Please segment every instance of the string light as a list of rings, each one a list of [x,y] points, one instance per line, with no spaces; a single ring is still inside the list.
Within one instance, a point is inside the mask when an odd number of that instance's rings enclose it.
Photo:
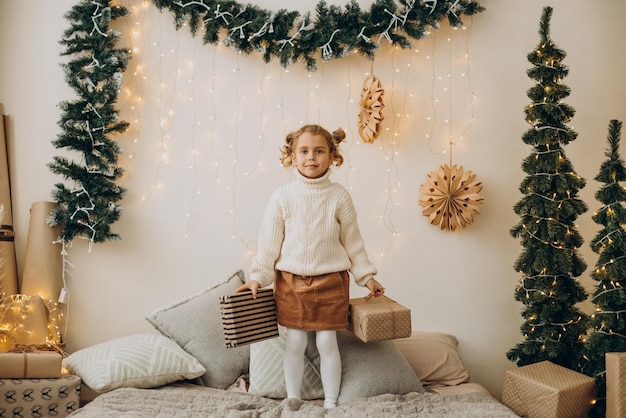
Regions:
[[[191,232],[192,218],[194,208],[197,196],[200,194],[198,172],[198,153],[196,139],[197,131],[200,125],[201,125],[198,116],[198,111],[196,103],[196,77],[194,60],[191,63],[192,72],[190,79],[192,95],[190,99],[193,103],[193,115],[191,135],[191,160],[190,169],[192,173],[192,180],[193,186],[191,195],[189,201],[189,207],[187,213],[187,219],[184,237],[188,238]],[[194,58],[197,56],[197,41],[194,45]]]
[[[180,129],[175,124],[186,112],[193,120],[190,132],[190,144],[187,183],[191,190],[184,213],[184,237],[188,238],[192,232],[194,214],[199,196],[203,192],[200,168],[211,167],[216,185],[229,196],[232,237],[239,240],[249,252],[248,246],[240,231],[239,190],[242,175],[249,176],[261,166],[261,156],[265,146],[265,124],[273,109],[277,110],[285,135],[293,129],[294,112],[286,104],[286,96],[292,93],[286,86],[291,84],[291,77],[302,77],[302,72],[276,67],[276,78],[265,73],[268,65],[264,64],[257,91],[259,100],[259,132],[254,167],[244,167],[246,158],[252,156],[246,141],[246,155],[240,158],[241,127],[245,124],[242,111],[247,110],[249,98],[242,89],[242,51],[235,51],[236,63],[231,74],[223,70],[223,55],[232,54],[232,49],[227,49],[221,44],[206,46],[213,56],[208,58],[208,71],[202,71],[195,63],[204,61],[194,49],[190,76],[186,73],[187,67],[182,65],[181,35],[177,32],[174,46],[166,44],[169,34],[165,31],[162,13],[155,27],[156,35],[149,52],[145,50],[146,37],[142,34],[147,12],[137,9],[132,18],[135,23],[129,31],[132,35],[131,49],[134,53],[133,66],[134,81],[128,84],[128,107],[134,114],[132,120],[140,119],[147,106],[155,106],[158,114],[158,158],[154,162],[154,178],[151,189],[145,194],[144,201],[150,201],[158,191],[160,196],[175,189],[166,189],[164,168],[170,164],[177,171],[175,156],[181,153]],[[406,121],[410,120],[408,103],[415,98],[409,84],[415,71],[413,65],[420,53],[418,49],[412,49],[409,54],[400,54],[401,49],[394,45],[389,48],[391,55],[389,109],[380,148],[384,156],[387,180],[381,194],[385,196],[384,207],[380,216],[381,222],[391,235],[385,249],[377,252],[382,255],[389,252],[400,233],[395,225],[394,212],[401,204],[397,197],[401,186],[398,161]],[[306,73],[306,120],[315,119],[321,124],[326,107],[325,84],[337,80],[337,71],[329,72],[323,64],[318,71]],[[215,102],[221,97],[217,90],[226,85],[235,86],[233,104],[237,108],[227,116],[234,118],[231,135],[222,137],[221,123],[225,115],[221,113],[223,107]],[[351,71],[355,54],[350,54],[343,62],[347,65],[345,112],[346,123],[340,123],[348,133],[355,118]],[[433,39],[432,54],[423,59],[433,64],[433,113],[429,148],[437,120],[436,97],[435,86],[444,79],[436,74],[435,50],[437,46]],[[346,141],[343,145],[348,168],[345,181],[352,190],[351,177],[358,169],[350,158],[350,150],[355,141]],[[448,45],[450,65],[446,80],[449,86],[444,92],[451,93],[453,52],[451,30]],[[158,66],[153,77],[143,70],[148,61],[147,52],[158,57]],[[192,111],[176,107],[185,93],[181,80],[186,80],[191,93],[186,100]],[[274,90],[278,103],[268,103],[265,94],[265,83],[275,82]],[[200,139],[206,137],[207,155],[212,163],[203,166]],[[469,76],[469,54],[465,53],[465,71],[473,101],[474,96]],[[205,95],[200,93],[200,74],[207,78],[208,88]],[[140,95],[153,91],[155,98],[148,100]],[[450,102],[449,129],[452,137],[452,107]],[[473,121],[473,107],[472,114],[463,132],[467,130]],[[224,144],[232,157],[226,158],[223,149]],[[238,36],[240,30],[236,28],[229,36]],[[135,145],[141,136],[137,135]]]
[[[63,321],[63,311],[57,302],[48,301],[38,296],[29,296],[21,294],[15,294],[0,298],[0,346],[5,351],[11,350],[16,345],[25,345],[46,346],[44,348],[51,348],[62,352],[62,341],[60,329],[60,325]]]

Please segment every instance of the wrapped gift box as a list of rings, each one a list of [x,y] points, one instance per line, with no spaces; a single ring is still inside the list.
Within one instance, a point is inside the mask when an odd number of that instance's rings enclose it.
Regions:
[[[605,357],[606,375],[606,418],[620,418],[626,416],[626,353],[606,353]]]
[[[370,342],[397,339],[411,336],[411,310],[385,296],[378,297],[367,297],[350,299],[349,323],[348,330],[364,342]]]
[[[230,348],[253,343],[276,337],[279,335],[278,331],[276,309],[273,290],[268,288],[257,290],[257,298],[253,300],[251,291],[237,293],[220,297],[220,305],[226,346]]]
[[[0,416],[13,417],[65,417],[78,409],[80,398],[80,377],[73,375],[66,375],[58,379],[0,379]]]
[[[52,351],[39,351],[37,352],[30,352],[16,353],[10,352],[0,353],[0,379],[11,379],[16,378],[20,379],[33,378],[60,378],[62,374],[62,354]]]
[[[560,366],[548,361],[544,361],[506,371],[503,391],[502,402],[520,416],[531,418],[536,417],[565,417],[569,418],[586,417],[596,394],[595,379],[567,368]]]

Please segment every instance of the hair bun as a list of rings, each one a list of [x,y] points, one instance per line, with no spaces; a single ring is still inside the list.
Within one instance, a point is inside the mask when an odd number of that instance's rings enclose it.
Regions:
[[[346,134],[343,128],[339,128],[332,132],[332,137],[335,143],[338,144],[343,141],[346,137]]]

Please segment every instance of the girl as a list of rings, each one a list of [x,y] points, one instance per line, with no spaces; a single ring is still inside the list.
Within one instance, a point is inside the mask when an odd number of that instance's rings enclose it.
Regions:
[[[320,356],[320,373],[325,395],[324,408],[336,407],[341,381],[341,360],[337,343],[336,330],[346,328],[348,324],[349,290],[350,285],[348,271],[352,273],[357,284],[368,288],[372,297],[384,294],[384,288],[373,278],[377,271],[368,258],[357,223],[356,213],[350,196],[343,186],[330,181],[331,165],[340,166],[344,160],[337,145],[347,136],[341,128],[332,133],[317,125],[305,125],[297,131],[290,133],[281,149],[281,162],[284,167],[296,166],[296,180],[275,190],[270,199],[259,235],[258,252],[252,261],[250,280],[236,291],[251,290],[254,298],[258,289],[273,283],[278,323],[287,328],[284,362],[284,372],[288,398],[299,398],[305,365],[304,358],[309,331],[316,331],[316,343]]]

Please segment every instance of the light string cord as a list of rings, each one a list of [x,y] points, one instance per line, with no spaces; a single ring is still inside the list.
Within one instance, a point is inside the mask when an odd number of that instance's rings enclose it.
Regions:
[[[590,300],[590,302],[594,303],[597,298],[608,293],[615,291],[623,291],[624,289],[622,286],[612,281],[612,283],[614,287],[605,289],[601,292],[600,292],[593,296]]]
[[[161,15],[159,19],[159,36],[157,44],[159,48],[159,66],[158,71],[159,83],[158,98],[157,96],[158,106],[158,114],[160,131],[159,136],[159,158],[154,175],[152,188],[144,198],[145,201],[149,201],[159,187],[160,174],[166,149],[166,134],[163,104],[164,99],[163,96],[163,60],[164,56],[162,48],[163,36],[163,15]]]
[[[216,148],[215,127],[217,119],[217,108],[215,100],[215,92],[217,76],[216,64],[217,52],[217,46],[214,46],[212,50],[213,54],[210,61],[212,66],[208,94],[210,98],[211,111],[209,115],[210,123],[208,133],[209,138],[210,152],[214,159],[213,166],[213,173],[216,183],[220,184],[220,178],[221,160],[217,152]]]
[[[146,77],[143,71],[144,63],[140,58],[146,49],[146,37],[142,35],[142,31],[145,26],[147,1],[143,1],[141,6],[131,5],[124,5],[127,9],[132,11],[131,15],[133,19],[124,19],[128,24],[127,33],[131,33],[130,40],[130,50],[134,67],[130,77],[124,77],[124,83],[127,83],[127,96],[130,102],[130,118],[132,121],[130,128],[134,134],[132,140],[133,148],[139,141],[139,136],[142,129],[142,125],[143,95],[135,96],[137,91],[143,91],[142,84]],[[134,159],[137,151],[134,147],[127,155],[128,163]],[[136,17],[139,13],[141,17]],[[130,0],[125,1],[130,2]]]
[[[352,126],[351,120],[353,119],[351,106],[354,102],[352,95],[352,85],[351,81],[352,63],[352,56],[347,58],[347,71],[346,94],[345,106],[346,116],[346,123],[347,127]],[[346,148],[342,148],[344,157],[344,163],[347,166],[346,181],[349,190],[353,190],[353,187],[350,181],[352,173],[355,169],[352,164],[351,153],[352,148],[355,141],[347,141]],[[348,128],[349,132],[353,130]]]
[[[453,112],[453,82],[452,78],[453,62],[453,54],[452,33],[452,29],[449,25],[449,31],[447,40],[448,42],[449,63],[449,67],[447,76],[448,80],[447,89],[448,89],[449,111],[448,125],[449,131],[449,158],[450,168],[453,164],[453,147],[455,144],[453,138],[454,115]]]
[[[391,99],[387,101],[387,105],[391,112],[392,121],[391,128],[385,128],[382,132],[390,132],[389,145],[389,152],[385,148],[385,143],[383,134],[381,131],[381,144],[379,148],[384,152],[387,163],[387,182],[385,191],[386,195],[385,203],[381,217],[384,225],[391,235],[386,247],[380,255],[382,257],[389,252],[393,244],[394,240],[399,234],[395,227],[393,220],[393,210],[396,204],[394,200],[394,194],[397,190],[393,183],[394,170],[397,178],[397,166],[395,158],[398,146],[397,129],[398,118],[394,109],[394,104],[396,85],[396,74],[398,71],[396,64],[396,52],[398,48],[396,47],[392,49],[391,58],[392,66],[391,89]],[[372,64],[371,75],[373,75],[373,62]]]
[[[321,111],[323,103],[323,95],[325,75],[325,69],[326,65],[324,63],[321,67],[320,74],[320,80],[318,84],[316,84],[316,88],[318,91],[318,98],[317,115],[318,123],[321,124]]]
[[[284,88],[284,75],[289,73],[289,69],[285,69],[280,72],[279,84],[280,86],[280,97],[278,107],[281,111],[283,130],[283,137],[285,137],[288,133],[286,121],[285,109]],[[308,96],[307,101],[308,103]]]
[[[237,99],[236,106],[234,133],[233,143],[230,146],[233,152],[234,157],[232,171],[233,178],[232,181],[232,186],[226,189],[230,189],[232,206],[230,212],[232,216],[232,226],[233,230],[232,237],[242,243],[248,252],[251,250],[248,244],[241,236],[238,232],[239,218],[239,207],[237,202],[239,161],[239,138],[240,134],[239,130],[241,107],[242,98],[240,94],[241,86],[241,67],[240,63],[241,51],[236,54],[236,66],[234,70],[235,76],[235,91]]]
[[[606,240],[610,240],[610,237],[615,234],[626,234],[626,230],[625,232],[624,229],[620,228],[616,228],[596,241],[593,247],[594,251],[598,246],[602,246],[604,241]],[[611,204],[604,207],[606,207],[614,204]],[[617,204],[619,203],[614,203]]]
[[[70,269],[74,269],[75,266],[68,259],[69,255],[67,247],[65,240],[61,240],[53,242],[61,244],[62,265],[62,269],[61,278],[62,276],[63,289],[65,289],[66,295],[66,299],[64,303],[65,307],[64,332],[60,335],[63,341],[63,336],[67,335],[69,323],[70,313],[70,307],[71,293],[68,287],[67,282],[67,275],[72,276]]]
[[[193,189],[189,201],[189,208],[186,214],[186,222],[184,238],[188,238],[191,230],[192,216],[195,207],[196,197],[200,194],[198,170],[198,151],[196,147],[197,138],[196,137],[199,124],[196,90],[196,66],[192,63],[192,73],[189,79],[192,92],[191,100],[193,103],[191,139],[191,163],[189,168],[192,172],[193,182]],[[194,42],[194,63],[196,62],[197,54],[198,42]]]
[[[308,71],[305,86],[306,108],[305,112],[307,123],[308,123],[310,116],[310,100],[313,95],[314,94],[310,91],[310,87],[312,75],[310,71],[309,73]]]
[[[461,130],[460,141],[462,141],[465,137],[466,132],[471,128],[474,122],[474,107],[476,96],[473,86],[471,74],[471,62],[470,49],[471,31],[473,24],[473,17],[470,17],[470,23],[468,27],[467,27],[467,31],[465,49],[466,66],[465,75],[468,81],[468,89],[470,96],[470,115],[468,123],[462,131]],[[464,25],[463,29],[465,30],[466,28]]]
[[[437,106],[438,100],[435,96],[435,89],[437,77],[436,70],[436,59],[435,59],[437,40],[437,32],[430,35],[432,42],[432,48],[430,56],[427,56],[426,59],[430,59],[432,63],[431,91],[430,94],[432,115],[426,119],[430,121],[430,129],[428,134],[426,134],[427,142],[429,150],[433,155],[438,155],[446,152],[444,151],[440,151],[438,152],[433,149],[433,142],[434,130],[437,124],[438,118]]]
[[[260,167],[261,163],[261,155],[265,147],[266,141],[265,125],[266,123],[265,112],[266,104],[265,85],[267,64],[264,64],[257,92],[261,99],[261,102],[259,108],[259,132],[258,139],[261,145],[257,148],[256,159],[256,163],[254,167],[249,171],[244,174],[246,175],[253,174]]]

